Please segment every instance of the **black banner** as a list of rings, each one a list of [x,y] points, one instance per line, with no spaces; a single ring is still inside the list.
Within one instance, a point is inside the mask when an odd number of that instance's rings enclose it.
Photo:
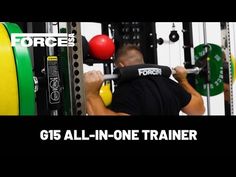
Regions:
[[[82,155],[97,155],[101,156],[108,155],[147,155],[154,156],[159,155],[164,156],[175,155],[179,156],[186,155],[236,155],[235,151],[236,121],[235,117],[156,117],[151,117],[1,117],[0,122],[0,138],[1,142],[0,151],[0,155]]]

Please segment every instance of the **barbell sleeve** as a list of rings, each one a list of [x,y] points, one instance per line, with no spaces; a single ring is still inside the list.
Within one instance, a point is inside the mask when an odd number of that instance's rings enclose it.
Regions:
[[[196,74],[196,75],[200,73],[201,69],[202,68],[197,67],[193,67],[195,68],[185,69],[187,70],[187,74]],[[173,68],[172,73],[172,74],[176,74],[176,72]]]
[[[196,75],[200,73],[201,69],[202,68],[197,67],[193,67],[195,68],[187,69],[187,73],[190,74],[196,74]]]

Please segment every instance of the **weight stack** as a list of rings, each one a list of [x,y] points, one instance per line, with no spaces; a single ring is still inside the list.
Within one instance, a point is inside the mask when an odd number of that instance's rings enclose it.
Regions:
[[[157,64],[157,48],[156,39],[155,24],[154,22],[150,23],[138,22],[122,22],[118,23],[111,23],[111,27],[114,31],[114,40],[116,48],[117,49],[124,45],[129,43],[137,45],[141,50],[144,56],[144,59],[145,63],[150,64]]]

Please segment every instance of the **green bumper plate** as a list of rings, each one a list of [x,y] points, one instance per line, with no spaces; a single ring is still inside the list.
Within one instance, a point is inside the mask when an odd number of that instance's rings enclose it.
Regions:
[[[28,48],[24,47],[21,46],[20,42],[16,42],[16,46],[13,46],[13,50],[15,58],[16,65],[17,71],[18,86],[19,94],[19,99],[20,115],[35,115],[35,99],[34,86],[33,75],[33,71],[30,54],[28,50]],[[4,24],[8,32],[9,36],[14,33],[22,33],[22,31],[18,25],[17,24],[5,22]]]
[[[210,70],[210,77],[211,75],[210,84],[210,96],[214,96],[219,94],[223,92],[223,67],[222,50],[220,46],[213,44],[208,44],[211,46],[211,50],[209,54]],[[204,76],[200,73],[200,74],[196,76],[195,85],[196,83],[196,89],[201,95],[206,96],[207,96],[207,85],[205,82]],[[204,45],[202,44],[194,48],[195,57],[195,61],[196,61],[203,55],[204,49]]]
[[[236,75],[235,70],[235,66],[236,62],[235,64],[235,59],[231,54],[231,70],[233,82],[235,81],[235,73]]]

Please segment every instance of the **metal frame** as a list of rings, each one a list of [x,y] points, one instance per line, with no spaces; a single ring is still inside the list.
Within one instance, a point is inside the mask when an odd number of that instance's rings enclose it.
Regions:
[[[183,35],[183,43],[185,62],[184,64],[185,68],[193,68],[195,64],[194,55],[193,40],[192,23],[193,22],[184,22],[182,23],[183,27],[183,31],[182,29]],[[188,75],[187,77],[190,84],[195,88],[195,75]]]
[[[48,88],[47,90],[49,103],[50,115],[57,116],[59,113],[60,98],[61,96],[60,90],[60,86],[56,89],[59,94],[59,99],[57,103],[51,103],[50,100],[50,94],[53,94],[50,92],[52,92],[50,88],[50,73],[47,59],[46,58],[46,62],[47,64],[45,66],[47,76]],[[47,57],[50,56],[54,56],[56,55],[55,51],[56,47],[46,47]],[[53,33],[53,22],[46,22],[45,24],[46,32],[49,33]],[[55,79],[60,83],[59,71],[58,64],[58,60],[57,63],[57,70],[58,76],[53,79]]]
[[[209,58],[207,58],[207,78],[206,82],[207,86],[207,114],[209,115],[211,114],[210,103],[210,84],[211,74],[210,67]],[[203,32],[204,44],[207,45],[207,35],[206,26],[206,22],[203,22]],[[206,47],[205,50],[208,50]]]
[[[114,29],[114,35],[116,48],[120,47],[124,44],[131,43],[135,44],[139,43],[140,44],[140,48],[144,56],[145,63],[150,64],[157,64],[157,48],[156,33],[155,22],[122,22],[116,23],[118,22],[114,22],[112,23],[111,24],[111,28]],[[139,36],[139,38],[136,37]],[[133,30],[135,31],[130,31]]]
[[[233,98],[233,81],[231,69],[231,46],[230,35],[230,31],[229,22],[226,22],[226,39],[227,43],[226,54],[226,59],[228,62],[229,79],[230,93],[230,105],[231,115],[234,115],[234,111]]]
[[[101,25],[102,29],[102,34],[110,35],[109,34],[108,23],[107,22],[103,22]],[[111,72],[111,64],[109,63],[103,63],[104,73],[105,74],[110,74]]]
[[[33,57],[34,69],[34,73],[38,80],[39,85],[38,90],[36,93],[36,101],[37,111],[37,115],[49,115],[49,110],[47,96],[47,90],[45,78],[46,77],[44,67],[45,69],[45,67],[46,47],[36,47],[32,48]],[[33,22],[31,26],[31,32],[34,33],[45,33],[46,31],[46,24],[41,22]]]
[[[72,115],[85,115],[86,113],[86,102],[83,78],[83,59],[82,46],[81,29],[80,22],[67,22],[67,33],[69,34],[74,33],[75,35],[75,46],[73,47],[67,47],[68,55],[68,64],[70,84],[71,110]]]

